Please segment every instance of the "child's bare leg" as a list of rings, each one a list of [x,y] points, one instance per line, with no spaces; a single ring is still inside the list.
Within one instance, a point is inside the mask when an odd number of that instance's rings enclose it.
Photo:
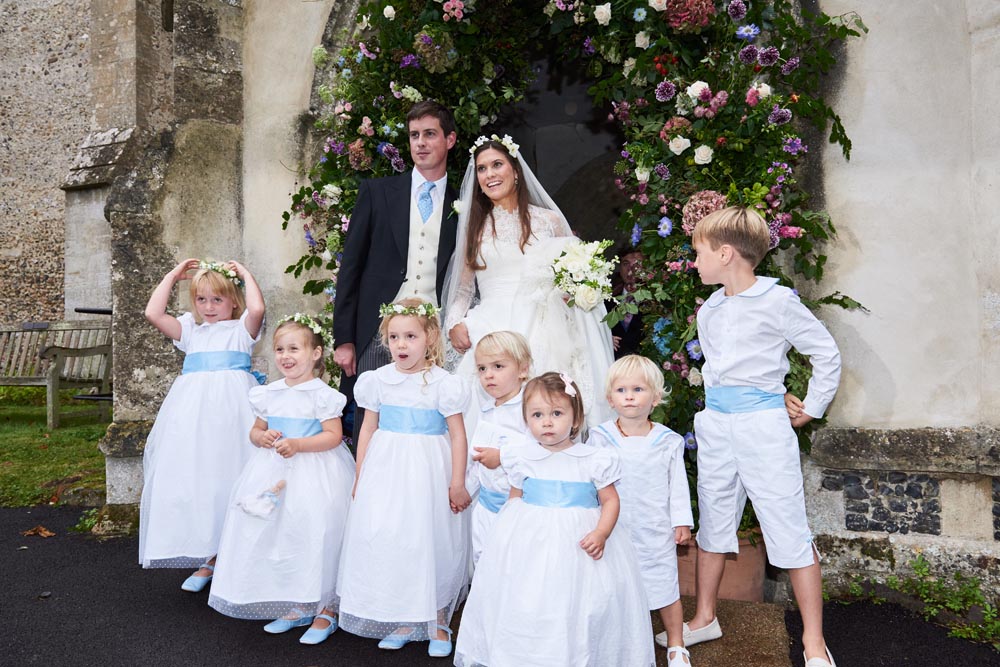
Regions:
[[[716,609],[718,593],[725,567],[726,554],[709,552],[698,547],[698,554],[696,572],[696,611],[694,616],[688,623],[690,630],[697,630],[710,624],[716,617]]]
[[[802,640],[807,659],[816,658],[827,659],[826,644],[823,634],[822,621],[823,606],[821,569],[814,550],[813,556],[814,562],[810,566],[788,570],[793,590],[803,621],[803,631]]]
[[[666,606],[658,610],[664,627],[667,634],[669,646],[684,646],[683,635],[683,611],[680,600],[674,603]]]
[[[194,576],[201,577],[207,577],[213,575],[213,570],[205,567],[200,567],[194,574]],[[205,562],[208,564],[214,566],[216,561],[216,556],[213,556]]]
[[[438,611],[437,625],[438,627],[434,629],[434,638],[440,640],[448,640],[449,636],[445,630],[441,629],[441,627],[448,627],[447,618],[447,608]]]
[[[321,618],[318,614],[314,619],[310,629],[324,630],[332,624],[328,620]],[[325,606],[320,613],[336,618],[336,612]]]

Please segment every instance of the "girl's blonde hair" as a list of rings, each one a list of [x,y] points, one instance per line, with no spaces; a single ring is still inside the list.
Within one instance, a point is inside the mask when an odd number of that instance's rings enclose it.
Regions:
[[[663,399],[665,395],[665,387],[663,373],[656,363],[649,359],[639,355],[631,354],[622,357],[614,362],[609,369],[605,386],[606,396],[610,399],[615,384],[624,377],[636,375],[642,378],[643,382],[655,397],[657,402]]]
[[[232,281],[219,273],[210,269],[199,269],[191,279],[189,290],[194,316],[197,322],[201,324],[201,319],[194,305],[200,289],[204,288],[214,294],[231,299],[234,303],[234,307],[232,319],[237,319],[241,317],[246,308],[245,296],[242,290],[238,288]]]
[[[306,340],[312,349],[320,348],[322,352],[320,356],[316,361],[314,365],[314,375],[317,377],[323,377],[325,370],[325,366],[324,357],[327,351],[324,346],[322,336],[314,332],[307,326],[293,320],[288,320],[279,324],[275,330],[272,343],[276,345],[280,335],[285,332],[293,333],[294,332],[304,334]]]
[[[443,367],[445,360],[444,343],[438,314],[424,315],[413,313],[405,313],[389,312],[384,314],[378,330],[381,344],[388,349],[388,325],[395,317],[404,316],[414,317],[419,320],[424,331],[427,336],[427,346],[425,352],[426,368],[428,369],[435,365]],[[409,297],[397,301],[393,304],[407,309],[416,308],[428,304],[424,300],[414,297]]]
[[[489,356],[505,356],[511,359],[520,367],[525,368],[527,373],[531,373],[532,357],[528,342],[521,334],[511,331],[497,331],[486,335],[476,344],[475,355],[483,354]]]
[[[580,432],[585,419],[583,400],[579,388],[574,381],[563,374],[552,372],[547,372],[530,380],[525,387],[523,395],[522,410],[522,415],[526,422],[528,420],[527,407],[530,398],[537,394],[542,394],[549,403],[554,404],[556,398],[568,400],[572,408],[573,414],[573,423],[570,433],[570,440],[575,439]]]

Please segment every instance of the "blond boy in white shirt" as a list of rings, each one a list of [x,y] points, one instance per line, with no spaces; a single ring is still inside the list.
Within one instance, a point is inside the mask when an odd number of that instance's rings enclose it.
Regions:
[[[683,627],[686,646],[722,637],[715,610],[726,553],[738,551],[736,529],[748,494],[760,521],[770,563],[788,570],[802,618],[805,667],[836,667],[822,633],[822,574],[807,521],[797,439],[793,429],[823,415],[839,385],[840,361],[838,347],[826,329],[789,288],[777,285],[777,279],[755,276],[754,269],[770,248],[769,225],[754,211],[734,206],[710,214],[696,224],[693,237],[697,268],[703,283],[723,285],[704,303],[697,316],[699,341],[705,360],[702,372],[706,389],[706,409],[695,416],[695,432],[698,444],[698,495],[700,516],[698,536],[697,607],[694,617]],[[791,399],[786,413],[783,380],[789,369],[787,354],[791,346],[809,357],[814,370],[801,408]]]

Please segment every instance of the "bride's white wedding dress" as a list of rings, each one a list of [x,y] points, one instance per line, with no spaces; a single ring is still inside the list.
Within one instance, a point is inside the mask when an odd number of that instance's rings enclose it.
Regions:
[[[522,252],[519,246],[520,223],[517,211],[509,212],[498,206],[493,209],[495,226],[488,217],[480,246],[480,261],[486,268],[474,273],[466,270],[446,307],[446,331],[460,323],[465,323],[473,346],[463,357],[457,369],[458,374],[475,379],[474,349],[479,340],[489,333],[502,330],[516,331],[527,338],[533,358],[532,375],[553,371],[567,373],[575,380],[582,393],[588,425],[596,425],[614,417],[604,395],[604,382],[609,367],[614,360],[610,329],[603,321],[606,311],[602,303],[590,311],[566,305],[563,292],[555,287],[552,263],[568,245],[580,242],[554,211],[531,206],[532,237]],[[477,286],[481,302],[470,309]]]

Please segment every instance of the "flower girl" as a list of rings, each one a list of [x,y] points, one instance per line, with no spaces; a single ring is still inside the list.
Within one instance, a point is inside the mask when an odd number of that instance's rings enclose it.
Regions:
[[[472,502],[465,488],[466,442],[462,411],[468,399],[465,383],[443,370],[443,341],[436,307],[412,297],[381,308],[380,340],[388,347],[394,362],[360,376],[354,390],[358,406],[366,410],[358,439],[356,488],[345,537],[338,586],[341,627],[355,634],[380,639],[379,648],[398,649],[410,641],[430,640],[428,654],[436,658],[451,654],[449,621],[468,580],[469,552],[465,517],[457,515]]]
[[[459,666],[515,667],[564,665],[599,667],[618,665],[654,667],[652,625],[634,551],[627,534],[613,532],[620,504],[614,484],[620,477],[620,463],[613,451],[573,442],[584,422],[583,402],[576,384],[564,374],[547,373],[528,382],[523,395],[524,415],[536,443],[501,449],[501,458],[511,484],[511,494],[484,549],[463,614],[457,642],[455,664]]]
[[[284,379],[250,390],[250,401],[257,417],[249,438],[258,447],[237,482],[224,526],[209,605],[226,615],[246,619],[276,619],[263,628],[273,634],[312,624],[299,641],[306,644],[319,644],[337,629],[335,584],[354,475],[354,460],[342,442],[341,414],[347,399],[315,375],[322,368],[325,346],[321,326],[306,315],[297,314],[280,323],[275,332],[273,344],[275,361]]]
[[[182,261],[164,277],[151,296],[145,310],[146,319],[173,341],[176,347],[186,354],[182,374],[176,378],[165,398],[147,440],[144,453],[144,484],[140,507],[139,562],[145,567],[191,567],[201,564],[201,568],[185,580],[181,589],[198,593],[210,582],[228,501],[234,483],[253,449],[247,436],[255,418],[246,394],[258,383],[250,372],[251,352],[259,337],[264,316],[264,300],[256,281],[245,267],[234,261],[221,264],[189,259]],[[195,310],[176,318],[166,312],[173,285],[191,276],[190,295]]]

